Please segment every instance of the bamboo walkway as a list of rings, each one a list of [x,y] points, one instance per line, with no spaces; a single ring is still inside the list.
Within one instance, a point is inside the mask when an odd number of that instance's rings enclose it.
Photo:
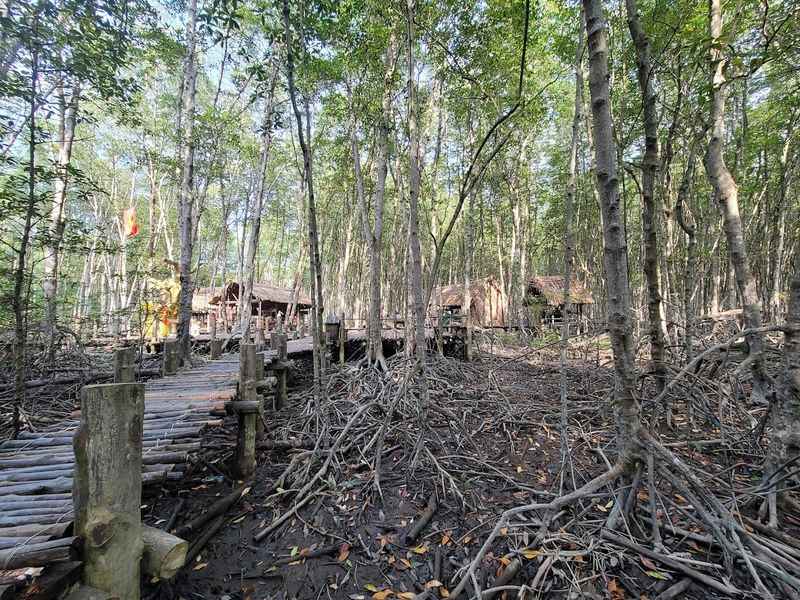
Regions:
[[[18,439],[0,443],[0,550],[14,548],[21,545],[40,542],[63,536],[72,520],[72,490],[74,459],[72,443],[73,435],[79,424],[79,413],[73,413],[72,418],[55,427],[38,432],[23,432]],[[200,449],[203,431],[207,428],[221,425],[226,403],[235,397],[239,365],[239,354],[227,354],[219,359],[173,375],[150,381],[145,384],[145,410],[143,432],[143,467],[142,480],[144,486],[180,479],[191,454]]]

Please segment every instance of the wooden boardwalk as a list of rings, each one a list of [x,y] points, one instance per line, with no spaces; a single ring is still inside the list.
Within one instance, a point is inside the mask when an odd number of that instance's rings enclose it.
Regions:
[[[23,432],[18,439],[0,443],[0,550],[62,536],[72,520],[72,478],[74,463],[72,439],[79,422],[79,414],[75,415],[57,427],[38,432]],[[143,446],[143,485],[162,483],[166,480],[179,479],[191,453],[200,450],[202,433],[205,428],[221,425],[226,402],[234,398],[239,367],[239,354],[228,354],[215,361],[146,383]]]

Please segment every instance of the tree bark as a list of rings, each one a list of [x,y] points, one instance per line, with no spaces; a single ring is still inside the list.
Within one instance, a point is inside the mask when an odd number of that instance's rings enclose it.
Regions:
[[[243,270],[243,285],[240,291],[240,304],[241,308],[240,325],[242,340],[249,340],[252,305],[250,300],[252,293],[255,277],[255,260],[259,243],[266,183],[266,178],[272,143],[272,125],[274,109],[274,98],[277,81],[278,67],[274,66],[270,81],[270,86],[265,102],[265,107],[262,125],[261,152],[259,167],[259,180],[256,193],[255,202],[249,235],[249,240]]]
[[[194,128],[197,67],[196,40],[197,0],[190,0],[188,6],[186,76],[183,91],[183,109],[185,124],[182,133],[183,146],[182,177],[179,200],[179,222],[181,249],[179,263],[179,278],[180,284],[177,335],[181,361],[185,363],[190,360],[191,346],[190,328],[193,291],[192,270],[193,244],[194,176],[194,159],[195,145],[193,132]]]
[[[322,278],[313,179],[312,159],[310,145],[310,139],[306,140],[303,123],[303,118],[298,105],[294,71],[294,60],[292,46],[290,17],[288,0],[283,0],[283,16],[287,57],[287,78],[291,102],[297,126],[298,139],[303,155],[305,179],[308,198],[308,231],[310,267],[312,282],[313,346],[314,378],[315,398],[321,398],[323,386],[324,355],[322,345],[323,338],[322,333],[323,321]],[[310,123],[306,122],[306,127],[310,129]],[[306,117],[309,118],[308,111]]]
[[[694,358],[694,340],[697,315],[697,309],[695,297],[697,274],[697,254],[696,225],[689,204],[689,194],[694,174],[696,159],[696,143],[692,143],[687,161],[686,169],[678,192],[676,204],[676,218],[679,225],[687,236],[686,259],[684,277],[683,299],[685,326],[684,344],[687,363]],[[666,419],[670,419],[669,411]]]
[[[657,96],[654,85],[654,75],[651,59],[650,42],[640,22],[636,0],[625,0],[629,31],[636,50],[637,62],[637,76],[642,97],[645,135],[645,151],[642,162],[642,226],[643,230],[644,270],[647,283],[648,302],[649,333],[651,345],[651,358],[658,391],[663,389],[666,377],[665,358],[665,344],[663,310],[660,283],[658,242],[656,232],[655,188],[660,159],[658,132]]]
[[[781,308],[780,294],[781,288],[783,261],[785,249],[786,225],[786,195],[794,173],[794,169],[789,167],[788,160],[790,144],[792,137],[793,123],[787,132],[779,161],[779,192],[775,212],[777,216],[777,224],[775,234],[774,250],[771,254],[771,283],[769,307],[770,316],[773,321],[777,322],[780,314]]]
[[[568,178],[564,209],[564,263],[563,274],[564,278],[563,295],[564,314],[562,324],[560,347],[560,401],[561,407],[560,424],[562,471],[560,479],[560,493],[563,493],[563,486],[566,476],[565,466],[569,450],[568,443],[568,390],[567,365],[567,350],[569,334],[570,284],[573,273],[573,266],[575,250],[575,237],[573,229],[574,209],[577,187],[577,156],[580,139],[580,129],[583,118],[583,99],[584,77],[583,71],[584,31],[583,15],[581,15],[581,23],[575,58],[575,97],[570,148],[568,160]]]
[[[408,277],[410,288],[410,310],[413,316],[413,339],[406,341],[413,343],[416,358],[420,367],[424,367],[426,351],[425,336],[425,306],[423,302],[421,253],[419,235],[420,153],[415,74],[416,67],[413,49],[415,41],[415,31],[414,20],[415,4],[414,0],[407,0],[407,44],[406,48],[407,60],[408,127],[409,143],[409,227],[408,236],[410,252],[410,270]]]
[[[635,346],[632,331],[627,249],[619,191],[616,160],[616,145],[614,140],[609,91],[607,26],[603,15],[602,0],[583,0],[589,53],[589,85],[591,97],[592,121],[595,145],[595,168],[602,215],[604,247],[603,257],[607,294],[608,327],[613,351],[616,384],[614,405],[618,423],[618,444],[621,459],[630,470],[637,459],[637,438],[640,425],[640,407],[636,392]]]
[[[726,130],[725,122],[726,83],[722,36],[723,22],[721,0],[709,0],[709,32],[711,44],[709,58],[711,83],[710,114],[712,130],[705,157],[705,169],[722,211],[729,254],[735,276],[735,281],[742,299],[745,328],[756,330],[761,327],[761,307],[755,280],[751,273],[747,250],[744,239],[739,207],[737,185],[725,162],[723,151]],[[757,402],[766,402],[768,379],[763,367],[763,333],[750,333],[746,338],[749,348],[749,356],[753,378],[752,397]]]
[[[58,138],[59,148],[56,164],[56,177],[54,183],[53,201],[51,207],[48,228],[48,233],[43,264],[43,291],[45,306],[45,334],[49,345],[48,349],[49,361],[53,363],[56,347],[57,297],[61,247],[66,223],[65,214],[68,177],[75,131],[80,93],[80,83],[74,83],[69,101],[65,100],[63,86],[59,86],[59,111]]]

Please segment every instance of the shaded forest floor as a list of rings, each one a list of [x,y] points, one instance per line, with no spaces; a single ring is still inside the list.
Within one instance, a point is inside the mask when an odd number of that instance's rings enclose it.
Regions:
[[[350,364],[329,375],[327,400],[315,408],[308,379],[295,380],[287,406],[268,417],[266,440],[261,446],[257,475],[236,504],[187,536],[199,551],[173,582],[149,582],[144,598],[313,599],[447,598],[504,510],[571,491],[602,472],[614,461],[614,418],[610,411],[613,378],[603,346],[573,345],[567,372],[569,385],[568,454],[561,456],[558,349],[495,348],[472,363],[436,357],[427,376],[429,401],[417,401],[425,392],[412,387],[408,364],[399,356],[391,359],[388,377]],[[656,475],[651,499],[646,470],[624,484],[635,489],[623,506],[615,507],[625,486],[606,487],[559,512],[548,529],[541,526],[548,514],[529,512],[516,517],[501,531],[463,597],[475,597],[474,586],[507,588],[482,596],[578,598],[706,598],[726,596],[665,563],[600,537],[611,514],[622,511],[615,533],[649,549],[653,506],[660,524],[664,547],[657,550],[725,587],[755,589],[743,565],[725,570],[719,546],[701,527],[693,503]],[[682,457],[751,532],[747,517],[757,518],[762,457],[759,422],[765,408],[747,406],[746,386],[730,386],[724,376],[733,367],[716,362],[702,366],[709,378],[700,373],[673,394],[674,428],[657,427],[663,443]],[[162,526],[176,513],[179,528],[237,487],[226,466],[236,440],[234,422],[209,436],[204,457],[181,484],[145,501],[145,521]],[[782,515],[788,539],[800,532],[800,514],[786,510]],[[417,535],[413,528],[435,503],[431,519]],[[272,524],[274,528],[258,543],[252,536]],[[800,548],[784,539],[788,553],[800,556]],[[641,397],[655,396],[646,381]],[[645,416],[655,408],[644,402]],[[300,364],[295,373],[311,370]]]

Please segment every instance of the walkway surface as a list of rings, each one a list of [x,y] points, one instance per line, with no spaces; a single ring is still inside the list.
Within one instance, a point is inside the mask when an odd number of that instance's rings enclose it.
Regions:
[[[37,432],[24,432],[16,439],[0,443],[0,550],[31,542],[31,536],[38,542],[63,535],[72,518],[73,435],[79,424],[79,413],[74,413],[72,418],[53,428]],[[166,480],[179,479],[191,453],[200,450],[202,433],[205,428],[221,425],[226,402],[234,398],[240,358],[235,354],[168,376],[145,383],[145,405],[143,445],[143,485],[160,483]]]

